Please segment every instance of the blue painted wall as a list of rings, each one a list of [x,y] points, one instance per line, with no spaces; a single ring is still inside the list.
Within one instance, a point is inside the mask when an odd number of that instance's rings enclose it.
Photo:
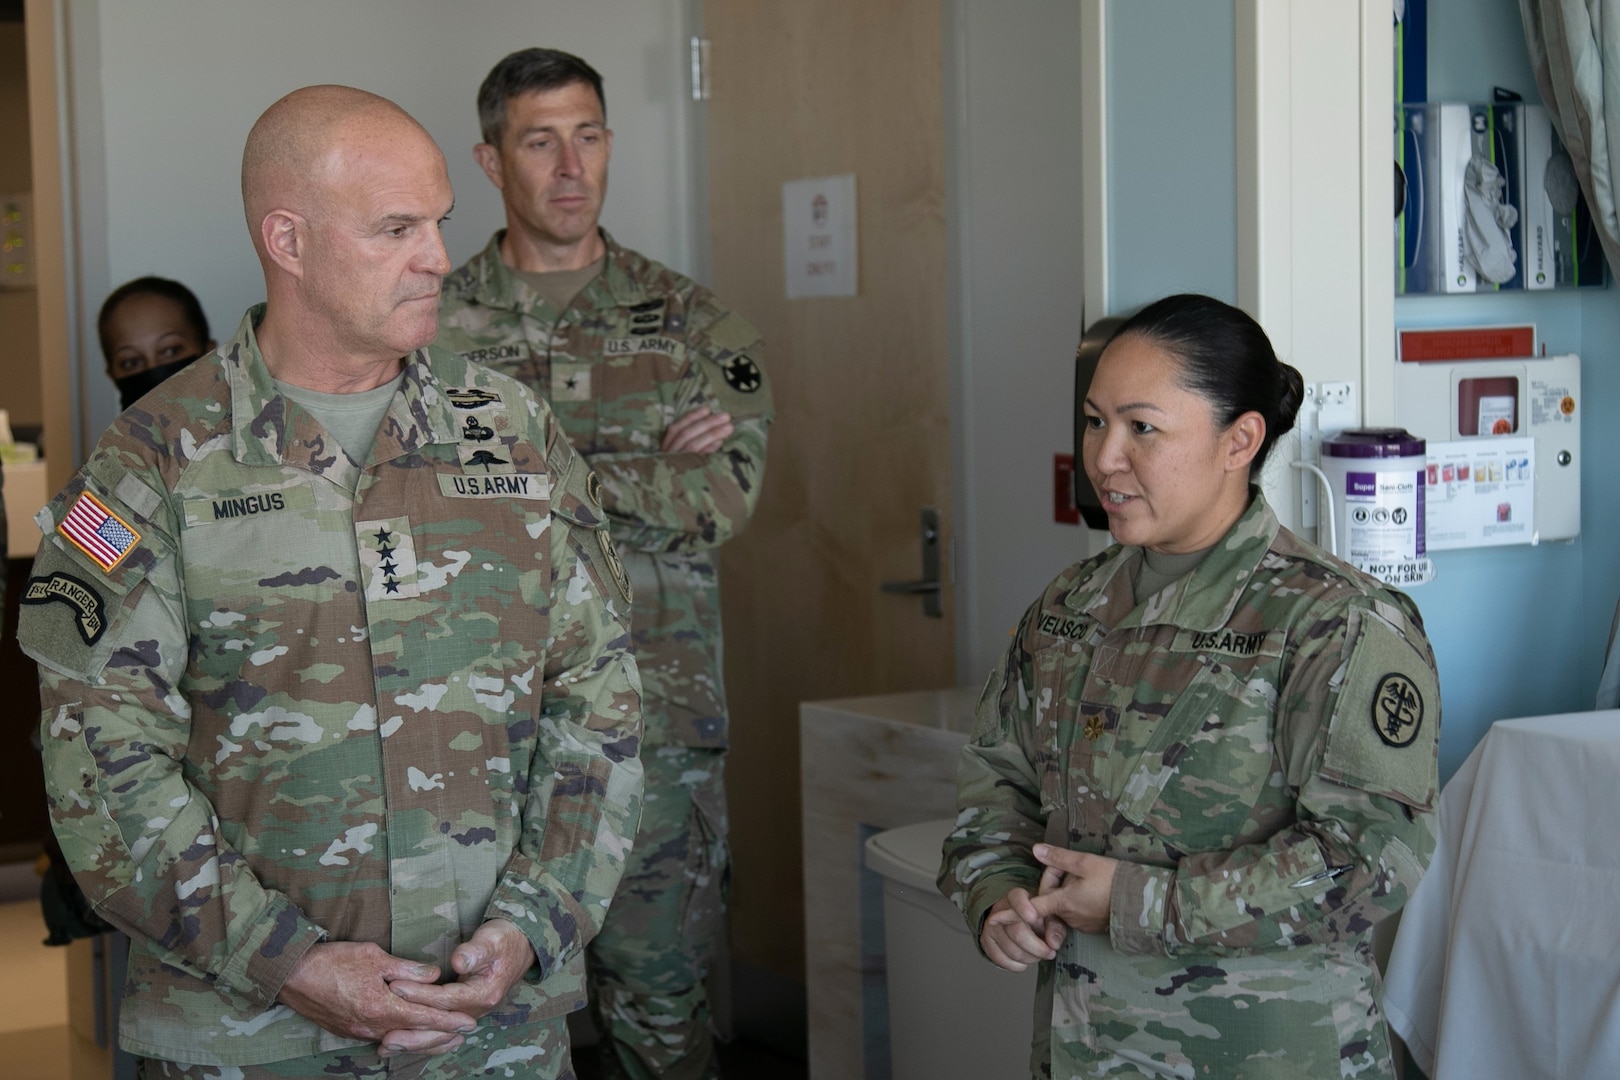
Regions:
[[[1604,292],[1403,298],[1396,303],[1397,326],[1441,326],[1530,321],[1550,350],[1583,355],[1583,537],[1571,543],[1435,553],[1438,580],[1413,590],[1437,653],[1443,692],[1442,778],[1449,778],[1496,719],[1590,708],[1601,667],[1602,646],[1620,589],[1620,497],[1612,464],[1620,458],[1620,359],[1620,293]],[[1233,6],[1198,0],[1163,0],[1152,4],[1112,4],[1109,9],[1110,286],[1116,311],[1186,288],[1236,300]],[[1524,47],[1516,0],[1430,0],[1429,90],[1431,100],[1488,100],[1498,84],[1539,101]]]
[[[1594,685],[1601,672],[1602,650],[1620,592],[1620,476],[1614,467],[1620,460],[1620,369],[1620,293],[1612,287],[1582,298],[1582,379],[1586,405],[1582,434],[1583,562],[1581,568],[1583,678]]]
[[[1199,291],[1233,303],[1236,299],[1234,8],[1232,4],[1195,0],[1157,0],[1153,3],[1112,3],[1108,9],[1108,132],[1111,310],[1124,311],[1174,292]]]
[[[1620,298],[1610,289],[1588,294],[1569,292],[1399,298],[1394,311],[1397,327],[1534,323],[1549,353],[1576,352],[1582,356],[1582,536],[1573,542],[1434,553],[1437,580],[1412,590],[1438,657],[1443,698],[1442,779],[1452,775],[1496,719],[1590,709],[1601,668],[1602,648],[1620,584],[1614,541],[1620,518],[1611,468],[1620,442],[1612,418],[1620,406],[1620,355]],[[1429,99],[1435,101],[1489,101],[1496,85],[1515,90],[1534,103],[1540,100],[1526,54],[1517,0],[1429,0]]]

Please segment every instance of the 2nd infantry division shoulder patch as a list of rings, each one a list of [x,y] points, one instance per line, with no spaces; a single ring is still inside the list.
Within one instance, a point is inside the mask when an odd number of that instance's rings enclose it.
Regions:
[[[722,370],[725,381],[732,389],[740,393],[755,393],[763,384],[763,375],[758,365],[746,354],[738,354],[722,364]]]

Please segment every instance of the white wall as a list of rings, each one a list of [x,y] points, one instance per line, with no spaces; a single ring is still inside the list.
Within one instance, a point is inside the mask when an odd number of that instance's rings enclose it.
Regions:
[[[693,266],[698,245],[686,43],[688,5],[682,0],[480,0],[471,4],[432,0],[75,0],[69,13],[69,60],[78,187],[78,353],[81,366],[80,455],[116,413],[116,394],[102,371],[92,323],[101,298],[119,283],[150,272],[179,279],[198,292],[217,338],[229,337],[247,306],[263,298],[262,280],[241,211],[239,177],[241,147],[252,123],[271,102],[298,86],[327,82],[345,83],[389,97],[420,120],[445,150],[458,203],[445,237],[457,264],[480,249],[503,218],[498,195],[473,162],[470,149],[479,139],[475,100],[478,85],[494,62],[515,49],[542,44],[578,53],[603,73],[615,150],[603,223],[621,240],[683,271]]]
[[[1080,331],[1082,293],[1080,195],[1081,146],[1078,126],[1080,7],[1071,0],[999,0],[994,4],[958,0],[947,7],[946,88],[954,363],[953,437],[956,466],[958,680],[978,684],[1006,647],[1008,630],[1056,573],[1086,555],[1087,530],[1052,521],[1052,457],[1073,450],[1073,358]]]

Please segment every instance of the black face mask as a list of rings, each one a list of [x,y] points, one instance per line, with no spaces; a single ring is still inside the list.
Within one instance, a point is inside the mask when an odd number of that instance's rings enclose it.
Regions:
[[[164,381],[199,358],[200,354],[166,364],[150,368],[113,380],[120,393],[121,409],[127,409]]]

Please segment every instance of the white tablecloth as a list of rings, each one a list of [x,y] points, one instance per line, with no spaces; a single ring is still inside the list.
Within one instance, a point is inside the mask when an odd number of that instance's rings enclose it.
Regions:
[[[1388,966],[1384,1006],[1390,1022],[1431,1080],[1495,1078],[1565,1080],[1620,1077],[1620,709],[1498,722],[1444,789],[1440,802],[1440,843],[1430,868],[1405,909]]]

